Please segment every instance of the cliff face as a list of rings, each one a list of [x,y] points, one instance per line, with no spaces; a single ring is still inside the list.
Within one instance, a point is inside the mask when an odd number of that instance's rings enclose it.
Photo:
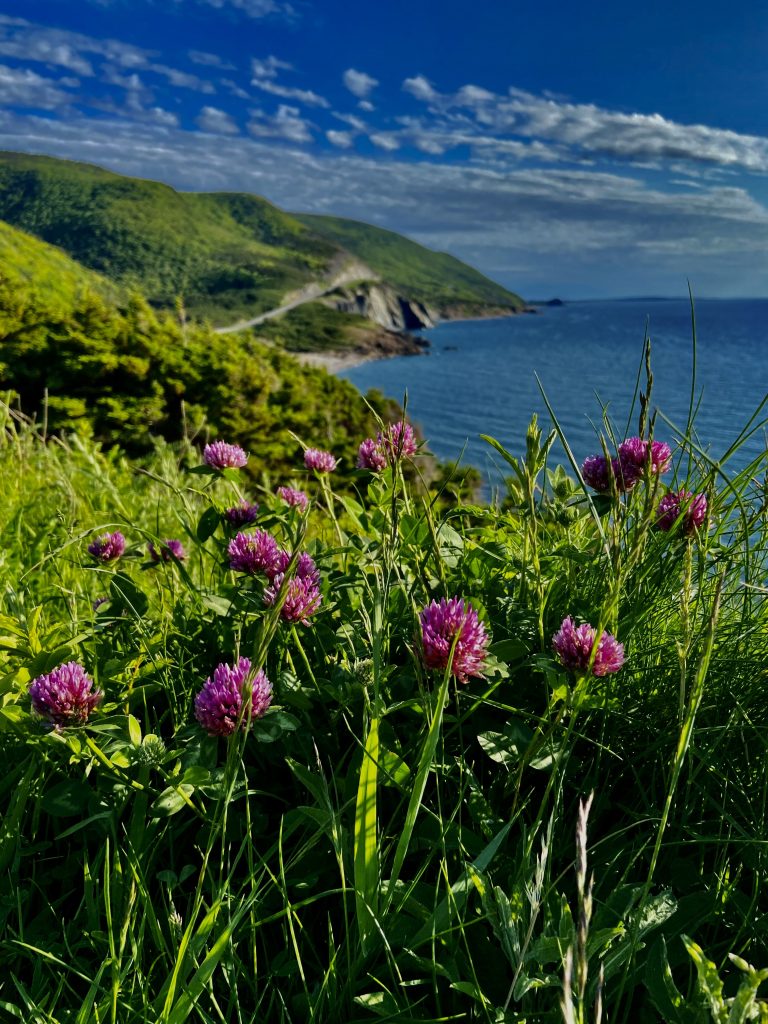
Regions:
[[[335,290],[323,299],[324,303],[342,312],[359,315],[389,330],[406,331],[434,327],[437,317],[436,312],[422,303],[406,299],[389,286],[373,281],[365,281],[352,285],[348,285]]]

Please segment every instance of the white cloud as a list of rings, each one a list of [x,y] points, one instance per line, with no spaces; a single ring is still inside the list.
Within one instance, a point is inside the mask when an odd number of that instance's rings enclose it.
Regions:
[[[418,75],[414,77],[405,79],[402,86],[403,90],[421,101],[430,102],[439,97],[431,83],[423,75]]]
[[[312,141],[311,123],[301,117],[299,108],[281,104],[276,114],[270,117],[261,113],[254,114],[254,119],[248,124],[248,130],[254,137],[273,137],[296,143],[303,143]]]
[[[72,94],[61,90],[59,81],[43,77],[28,69],[19,69],[0,65],[0,106],[56,110],[66,106],[74,100]]]
[[[201,66],[217,68],[223,70],[234,70],[235,66],[225,60],[217,55],[203,51],[193,50],[188,50],[188,56],[192,62]]]
[[[293,18],[296,12],[292,5],[281,0],[200,0],[204,3],[217,9],[221,9],[229,6],[242,12],[253,19],[262,18],[272,15],[280,15]]]
[[[379,84],[377,80],[366,73],[350,68],[345,71],[342,77],[344,84],[348,90],[360,100],[365,100],[374,88]]]
[[[329,130],[325,133],[327,139],[335,146],[339,148],[346,149],[350,148],[353,144],[353,135],[349,132],[334,130]]]
[[[370,140],[376,147],[386,151],[393,151],[399,149],[400,144],[397,138],[392,133],[378,132],[374,132],[369,135]]]
[[[366,112],[373,112],[375,109],[374,104],[366,100],[361,100],[357,105],[360,109]]]
[[[216,134],[235,135],[239,134],[239,129],[231,116],[224,111],[210,106],[204,106],[196,120],[198,127],[203,131]]]
[[[281,98],[288,99],[311,106],[326,108],[330,106],[326,99],[313,91],[284,85],[276,81],[279,70],[292,71],[294,66],[271,55],[266,58],[253,58],[251,63],[252,75],[251,85],[263,91]]]

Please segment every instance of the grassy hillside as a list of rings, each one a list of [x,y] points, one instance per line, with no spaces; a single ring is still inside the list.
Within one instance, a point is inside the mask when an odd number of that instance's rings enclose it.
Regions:
[[[76,260],[122,284],[140,288],[153,304],[170,307],[181,294],[188,312],[225,322],[278,306],[283,294],[323,274],[338,247],[314,235],[304,225],[257,196],[233,194],[184,194],[160,183],[124,177],[93,166],[50,158],[6,152],[0,154],[0,218],[66,251]]]
[[[357,221],[334,217],[298,214],[296,218],[322,236],[346,249],[371,267],[385,280],[407,296],[448,312],[454,307],[466,307],[467,312],[482,306],[496,306],[516,310],[525,306],[522,299],[449,254],[435,252],[399,234]]]
[[[325,275],[334,259],[343,262],[346,250],[366,262],[388,283],[410,297],[424,301],[447,315],[482,312],[484,307],[519,308],[523,300],[449,255],[435,253],[397,234],[352,221],[333,218],[288,215],[257,195],[230,193],[181,193],[161,183],[125,177],[88,164],[0,151],[0,219],[66,251],[74,259],[125,287],[139,288],[153,305],[171,309],[180,296],[188,313],[223,325],[279,306],[285,294]]]
[[[279,349],[259,344],[249,335],[220,336],[201,324],[183,327],[174,315],[156,312],[136,293],[118,307],[97,275],[82,270],[59,251],[2,224],[0,232],[0,389],[15,392],[23,412],[46,422],[49,431],[75,431],[138,454],[150,451],[158,435],[172,441],[192,436],[225,436],[258,454],[254,472],[286,473],[295,465],[298,447],[291,431],[309,443],[332,449],[343,458],[343,475],[353,468],[360,435],[375,430],[374,418],[355,387],[320,370],[303,367]],[[383,414],[388,407],[382,398],[377,405]]]
[[[87,289],[107,297],[118,298],[119,290],[114,283],[78,263],[61,250],[5,223],[0,220],[0,268],[12,268],[28,285],[46,293],[52,300],[71,302]]]

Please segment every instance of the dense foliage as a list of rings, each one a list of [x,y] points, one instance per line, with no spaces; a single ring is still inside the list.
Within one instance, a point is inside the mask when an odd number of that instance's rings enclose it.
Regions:
[[[487,278],[471,267],[446,253],[436,253],[397,233],[353,220],[328,216],[299,214],[296,218],[319,234],[354,254],[406,297],[423,302],[444,315],[463,313],[467,316],[488,306],[518,310],[525,305],[520,297]]]
[[[312,499],[306,514],[283,503],[273,486],[245,493],[245,470],[202,468],[202,454],[159,447],[147,473],[81,439],[50,443],[6,411],[0,449],[3,615],[0,619],[0,1007],[10,1018],[31,1022],[201,1022],[588,1021],[596,1000],[612,1022],[745,1021],[759,1012],[753,995],[763,978],[743,960],[764,961],[768,932],[765,843],[768,787],[765,456],[735,475],[680,438],[670,466],[647,467],[631,481],[609,473],[604,495],[591,496],[578,474],[546,466],[550,440],[531,425],[523,459],[502,451],[512,473],[505,509],[462,506],[440,513],[405,484],[400,456],[387,430],[365,448],[378,471],[357,473],[358,498],[335,494],[335,472],[306,472],[297,458],[291,474]],[[242,655],[264,670],[273,688],[271,708],[225,737],[205,734],[223,720],[210,678],[222,688]],[[74,661],[104,696],[80,725],[47,725],[42,678]],[[616,637],[599,674],[588,651],[580,662],[562,626],[568,617]],[[708,518],[659,520],[659,502],[668,489],[706,494]],[[323,599],[300,622],[280,609],[293,574],[318,582]],[[255,497],[261,506],[238,543],[223,510]],[[176,538],[185,550],[151,563],[145,548]],[[206,460],[235,466],[240,453],[220,445]],[[466,613],[467,635],[445,633],[446,618]],[[278,546],[294,556],[277,585]],[[625,450],[646,452],[647,441],[634,439]],[[259,713],[268,699],[259,682]]]
[[[35,275],[26,274],[17,260],[0,268],[0,387],[15,391],[25,414],[37,416],[51,433],[72,430],[108,443],[116,443],[135,454],[151,450],[156,435],[171,440],[200,435],[230,435],[259,456],[259,467],[278,473],[293,463],[298,446],[292,433],[319,441],[345,457],[344,473],[354,466],[357,439],[375,425],[372,413],[353,386],[318,369],[302,366],[277,348],[257,343],[249,334],[220,336],[204,326],[181,322],[174,316],[155,312],[136,294],[120,309],[97,292],[62,274],[58,291],[45,284],[65,256],[31,239]],[[392,404],[373,394],[369,397],[381,414],[388,412]],[[27,236],[13,232],[26,245]]]

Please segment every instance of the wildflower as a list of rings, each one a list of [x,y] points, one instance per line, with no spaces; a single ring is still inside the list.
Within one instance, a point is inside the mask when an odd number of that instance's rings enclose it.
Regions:
[[[109,603],[110,599],[106,596],[101,596],[92,601],[92,609],[94,612],[96,611],[105,604]]]
[[[582,672],[588,669],[596,639],[596,631],[590,624],[583,624],[577,627],[570,616],[563,621],[560,630],[552,637],[552,647],[564,667],[575,672]],[[612,635],[604,632],[600,637],[592,664],[591,671],[594,676],[601,677],[618,671],[624,663],[624,647]]]
[[[247,500],[243,500],[236,506],[226,509],[224,513],[224,518],[231,526],[238,527],[250,525],[255,521],[258,515],[259,505],[255,503],[249,503]]]
[[[93,690],[93,681],[78,662],[69,662],[59,666],[50,673],[36,677],[29,686],[29,693],[33,710],[56,728],[81,725],[87,721],[91,711],[99,704],[103,696],[101,691]]]
[[[320,575],[315,563],[311,556],[305,552],[300,552],[295,566],[294,575],[298,578],[311,581],[319,587]],[[291,552],[280,550],[276,559],[273,575],[285,572],[291,559]]]
[[[485,627],[480,621],[476,612],[469,603],[465,604],[462,598],[454,598],[431,602],[420,614],[424,661],[428,668],[444,670],[448,667],[452,647],[456,639],[450,671],[463,684],[469,676],[482,676],[489,639]]]
[[[622,489],[629,490],[643,477],[646,465],[650,465],[651,474],[659,475],[667,471],[671,458],[671,450],[666,443],[657,441],[650,442],[639,437],[634,437],[626,440],[618,446],[618,460],[614,460],[614,471],[622,485]]]
[[[252,575],[262,573],[270,577],[276,572],[277,561],[280,553],[276,540],[268,532],[259,530],[251,534],[241,532],[228,544],[228,553],[231,569]]]
[[[204,463],[214,469],[237,468],[242,468],[247,465],[248,455],[240,446],[222,441],[216,441],[205,446],[203,454]]]
[[[166,539],[161,542],[159,551],[155,548],[153,543],[149,542],[147,546],[148,553],[152,561],[158,563],[161,561],[168,562],[174,559],[182,561],[187,557],[183,546],[179,540],[175,539]]]
[[[581,469],[582,476],[586,484],[599,493],[603,494],[610,492],[611,482],[611,467],[605,456],[595,455],[584,460]]]
[[[313,577],[301,577],[297,574],[288,581],[286,588],[286,596],[280,610],[281,617],[286,621],[308,625],[310,616],[318,610],[322,601],[322,597],[317,580]],[[276,601],[285,577],[284,572],[279,572],[273,577],[269,586],[264,589],[264,603],[269,606],[273,605]]]
[[[304,462],[307,469],[312,469],[322,473],[329,473],[336,469],[338,463],[332,454],[326,451],[314,448],[307,448],[304,454]]]
[[[121,532],[117,531],[113,533],[106,533],[100,536],[88,546],[88,552],[98,561],[104,563],[115,561],[121,557],[124,552],[126,544],[126,540],[124,536]]]
[[[377,439],[367,438],[360,444],[358,453],[357,468],[370,470],[374,472],[380,472],[386,467],[387,463],[386,451]]]
[[[303,491],[294,489],[289,487],[282,486],[277,489],[277,496],[285,503],[290,506],[305,510],[308,504],[308,497]]]
[[[692,534],[706,521],[708,508],[706,494],[700,493],[695,495],[685,490],[667,493],[659,502],[656,526],[663,531],[669,531],[682,516],[682,528],[684,533],[688,535]]]
[[[242,729],[247,728],[250,719],[261,717],[266,711],[272,701],[272,686],[262,669],[251,678],[251,663],[249,659],[241,657],[233,668],[224,663],[218,665],[195,698],[195,717],[210,736],[230,736],[235,730],[243,708],[243,700],[247,695],[248,682],[251,688],[250,715],[247,709],[242,714]]]
[[[377,438],[378,443],[386,448],[392,462],[404,456],[409,457],[414,455],[417,450],[417,441],[412,427],[409,423],[397,422],[386,427],[384,431],[378,433]]]

